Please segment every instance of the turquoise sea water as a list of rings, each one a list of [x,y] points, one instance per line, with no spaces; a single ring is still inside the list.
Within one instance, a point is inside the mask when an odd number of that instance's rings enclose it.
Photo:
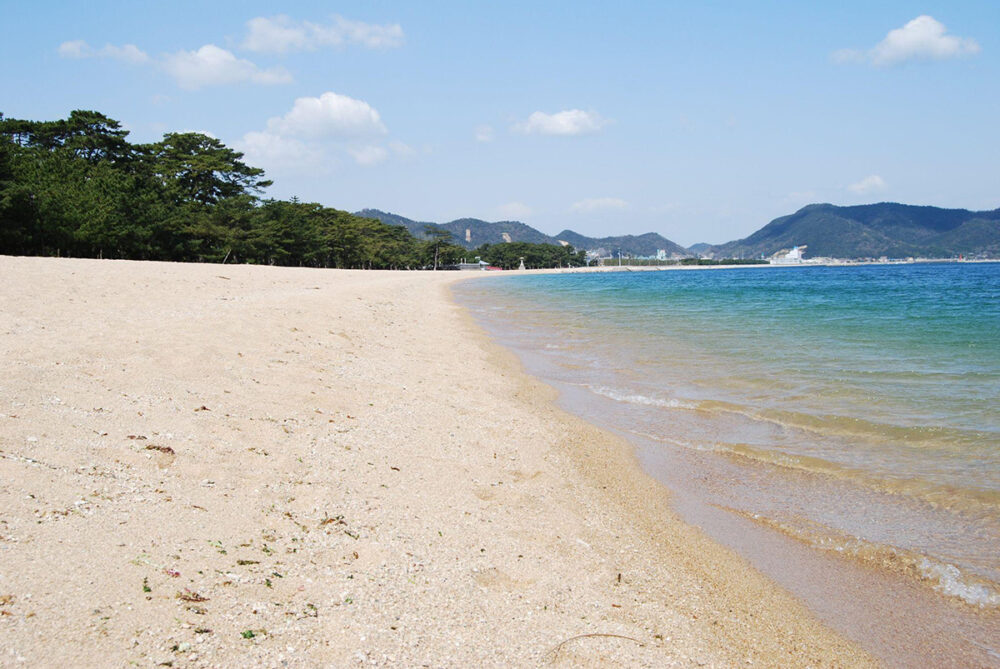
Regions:
[[[1000,606],[1000,264],[911,265],[777,268],[510,276],[461,283],[455,292],[489,330],[520,353],[528,368],[557,387],[573,410],[645,443],[649,452],[666,454],[663,466],[689,472],[686,488],[711,505],[753,520],[813,546],[901,572],[975,608]]]

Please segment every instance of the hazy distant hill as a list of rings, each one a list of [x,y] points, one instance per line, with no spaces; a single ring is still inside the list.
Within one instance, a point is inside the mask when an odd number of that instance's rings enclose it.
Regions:
[[[711,249],[714,245],[707,243],[697,243],[688,247],[688,251],[694,255],[698,255],[707,251]]]
[[[637,236],[629,235],[617,237],[591,238],[566,230],[554,237],[545,234],[523,223],[515,221],[489,222],[472,218],[459,219],[443,224],[420,222],[397,215],[374,209],[365,209],[355,214],[362,217],[375,218],[385,223],[405,226],[414,236],[423,237],[425,226],[430,225],[450,232],[455,242],[467,248],[475,248],[486,243],[492,244],[505,242],[504,233],[510,237],[508,241],[557,244],[563,241],[577,249],[594,250],[604,249],[607,253],[616,253],[619,249],[625,255],[655,255],[658,249],[665,249],[668,255],[689,255],[685,249],[656,233],[649,233]],[[467,231],[469,240],[465,240]]]
[[[355,215],[377,219],[388,224],[405,226],[413,235],[421,238],[425,236],[425,229],[428,225],[451,232],[454,242],[468,248],[474,248],[487,243],[491,244],[505,242],[504,233],[508,234],[511,241],[558,244],[557,240],[538,231],[523,223],[514,221],[489,222],[471,218],[458,219],[444,224],[417,221],[393,214],[374,209],[363,209]],[[469,241],[466,241],[466,231],[469,232]]]
[[[505,242],[504,234],[509,235],[510,241],[521,242],[559,244],[557,240],[521,222],[509,221],[489,222],[472,218],[461,218],[438,226],[449,231],[458,238],[460,243],[470,248],[474,248],[486,243],[492,244]],[[466,241],[466,231],[469,231],[469,242]]]
[[[398,215],[385,212],[375,209],[364,209],[354,214],[357,216],[376,219],[391,225],[399,225],[407,228],[410,233],[419,238],[425,237],[424,230],[425,226],[430,225],[438,226],[437,224],[428,222],[421,222],[406,218]]]
[[[685,257],[690,255],[686,249],[656,233],[648,233],[636,236],[632,235],[598,238],[585,237],[569,230],[565,230],[557,235],[558,239],[568,242],[576,248],[585,248],[589,250],[596,250],[603,249],[609,254],[616,254],[620,250],[624,255],[655,256],[659,250],[665,250],[668,257],[673,256]]]
[[[796,245],[808,245],[807,257],[827,256],[840,258],[915,257],[951,257],[959,254],[1000,256],[1000,210],[976,212],[962,209],[948,209],[892,203],[875,204],[843,207],[826,204],[809,205],[790,215],[775,219],[747,238],[711,247],[710,251],[717,257],[743,257],[768,256],[782,249],[789,249]]]

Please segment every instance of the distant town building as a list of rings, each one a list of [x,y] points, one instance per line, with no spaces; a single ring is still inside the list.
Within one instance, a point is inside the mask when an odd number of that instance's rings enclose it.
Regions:
[[[489,266],[487,262],[480,260],[476,262],[461,262],[456,265],[456,269],[463,271],[481,271],[486,270]]]
[[[769,259],[769,263],[773,265],[782,265],[803,264],[803,251],[807,248],[806,244],[801,246],[795,246],[792,250],[788,251],[783,250],[778,252]]]

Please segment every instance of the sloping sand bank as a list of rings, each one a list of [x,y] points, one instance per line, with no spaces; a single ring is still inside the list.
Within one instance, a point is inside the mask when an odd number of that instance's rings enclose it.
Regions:
[[[805,609],[735,556],[674,517],[663,489],[639,472],[627,444],[554,408],[551,390],[520,372],[516,359],[487,340],[447,294],[458,273],[381,273],[259,267],[0,257],[0,666],[175,666],[608,666],[851,666],[872,664],[868,657],[815,622]]]

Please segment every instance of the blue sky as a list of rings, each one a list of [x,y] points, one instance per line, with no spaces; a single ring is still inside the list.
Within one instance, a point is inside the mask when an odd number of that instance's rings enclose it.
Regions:
[[[522,220],[552,235],[566,228],[593,235],[658,232],[679,243],[722,242],[748,235],[772,219],[812,202],[847,204],[884,201],[984,209],[1000,207],[1000,2],[631,2],[284,2],[278,15],[272,2],[92,2],[8,3],[4,9],[0,109],[7,117],[55,120],[75,109],[96,109],[127,125],[133,141],[154,141],[167,131],[202,130],[237,148],[276,181],[269,193],[351,210],[372,206],[421,220],[443,221],[463,216]]]

